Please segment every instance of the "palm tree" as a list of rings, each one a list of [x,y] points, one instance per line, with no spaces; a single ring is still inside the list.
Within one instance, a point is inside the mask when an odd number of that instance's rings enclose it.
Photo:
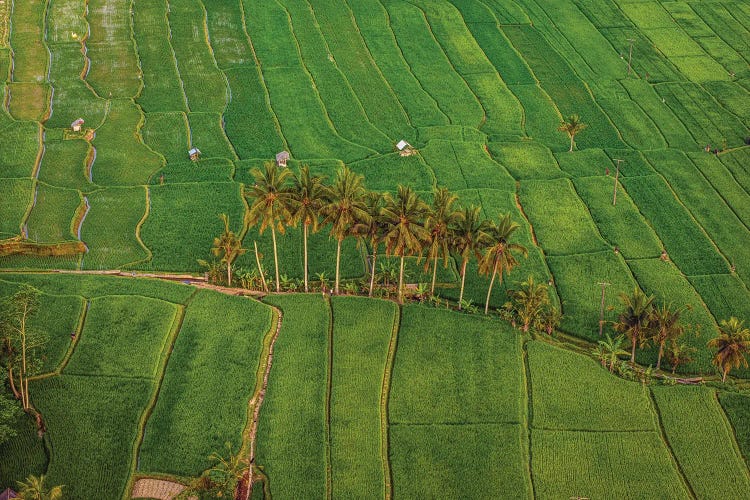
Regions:
[[[681,323],[681,314],[684,310],[689,309],[689,306],[679,309],[674,309],[671,303],[656,307],[652,310],[650,322],[652,331],[652,338],[659,348],[655,370],[660,370],[661,363],[667,341],[675,341],[684,334],[685,328]]]
[[[331,223],[331,234],[337,241],[335,284],[334,293],[339,294],[340,272],[340,259],[342,242],[350,233],[351,228],[355,223],[368,220],[369,216],[364,199],[365,191],[363,184],[363,176],[354,173],[349,168],[344,166],[338,172],[334,183],[330,189],[330,196],[322,210],[325,224]]]
[[[47,489],[45,485],[44,486],[45,475],[38,476],[30,475],[27,477],[25,482],[18,482],[19,490],[19,498],[25,500],[58,500],[63,498],[62,491],[62,486],[57,486]]]
[[[558,128],[559,131],[564,132],[568,134],[570,138],[570,147],[569,151],[572,152],[574,148],[575,143],[574,139],[576,135],[587,127],[587,124],[581,122],[578,114],[572,114],[565,120],[561,122]]]
[[[542,312],[538,321],[538,329],[545,331],[549,336],[553,333],[562,320],[563,316],[559,308],[548,305]]]
[[[450,255],[450,245],[451,235],[450,230],[456,220],[458,212],[452,207],[459,197],[452,193],[446,188],[438,188],[433,191],[433,199],[431,209],[426,221],[426,226],[430,234],[430,240],[427,252],[426,268],[432,261],[433,272],[430,290],[430,296],[434,295],[438,263],[438,259],[442,257],[444,267],[447,267]]]
[[[647,297],[641,290],[635,287],[632,296],[622,293],[620,295],[620,299],[625,308],[618,316],[618,321],[614,323],[614,329],[619,332],[624,333],[630,340],[632,345],[631,354],[631,364],[635,364],[635,355],[636,347],[639,343],[643,344],[647,339],[648,328],[651,315],[652,305],[654,298],[653,296]]]
[[[722,373],[722,382],[725,382],[728,372],[733,368],[738,368],[742,366],[748,367],[748,363],[746,355],[750,350],[750,329],[744,327],[744,321],[741,321],[735,317],[730,317],[730,320],[722,320],[719,325],[719,331],[717,336],[708,342],[708,347],[717,349],[712,362]]]
[[[365,242],[369,241],[372,249],[372,256],[369,267],[370,276],[369,291],[368,296],[372,297],[375,281],[377,252],[385,232],[385,226],[382,220],[381,213],[383,206],[384,196],[380,193],[370,192],[365,195],[366,205],[366,209],[369,216],[369,220],[361,220],[356,222],[352,229],[352,233],[357,237],[359,246],[360,242],[365,247]]]
[[[629,354],[628,352],[621,347],[624,339],[622,335],[619,335],[613,339],[608,332],[606,335],[606,340],[599,340],[598,345],[604,353],[603,363],[609,365],[609,371],[613,372],[615,364],[620,356]]]
[[[500,217],[499,224],[491,223],[485,232],[487,236],[485,252],[479,262],[479,272],[484,275],[492,274],[485,305],[485,314],[488,313],[490,299],[495,278],[499,273],[500,279],[500,285],[502,285],[503,275],[509,273],[518,263],[512,252],[522,253],[525,257],[529,254],[524,246],[509,242],[512,235],[520,226],[511,220],[509,214]],[[528,324],[526,324],[524,331],[528,331]],[[533,278],[529,279],[533,285]]]
[[[319,230],[320,212],[328,197],[328,190],[323,183],[324,177],[311,175],[308,165],[301,165],[299,176],[294,178],[294,186],[291,193],[292,201],[292,219],[295,224],[301,222],[303,227],[304,279],[305,292],[309,292],[308,279],[308,233],[310,228],[314,234]]]
[[[276,236],[276,229],[284,235],[286,224],[291,221],[292,215],[290,211],[291,201],[291,191],[287,182],[292,175],[291,171],[285,168],[280,168],[273,162],[266,162],[262,171],[255,167],[251,172],[256,182],[250,189],[249,195],[246,193],[250,203],[248,218],[250,226],[260,223],[260,235],[267,228],[271,229],[274,256],[276,283],[276,291],[280,292],[280,282]]]
[[[488,223],[480,218],[480,208],[472,205],[468,208],[465,208],[458,213],[452,229],[452,233],[451,248],[461,256],[462,261],[460,274],[461,276],[461,284],[458,309],[461,310],[462,306],[467,263],[473,254],[477,259],[481,258],[479,250],[486,239],[485,230]]]
[[[510,308],[514,319],[520,321],[522,332],[528,332],[531,326],[539,324],[544,307],[549,303],[549,299],[547,289],[545,285],[535,283],[533,276],[529,276],[526,282],[522,282],[519,290],[513,290],[509,292],[511,296]]]
[[[386,193],[384,197],[384,206],[381,212],[383,222],[387,228],[383,238],[387,255],[395,255],[400,257],[398,296],[399,303],[403,303],[403,281],[405,256],[410,255],[421,254],[424,244],[429,241],[429,233],[422,223],[429,213],[429,207],[411,187],[399,185],[396,196]]]
[[[227,266],[227,282],[229,287],[231,287],[232,277],[232,264],[235,259],[245,253],[246,249],[242,248],[242,241],[230,228],[227,214],[220,214],[220,218],[224,224],[224,231],[220,237],[214,238],[212,250],[213,255],[217,257],[221,257],[221,262]]]

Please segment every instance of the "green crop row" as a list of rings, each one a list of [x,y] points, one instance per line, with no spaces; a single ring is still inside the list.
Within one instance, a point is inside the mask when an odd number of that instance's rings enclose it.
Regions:
[[[333,496],[347,498],[366,496],[377,499],[384,488],[383,465],[381,460],[380,409],[381,393],[388,349],[397,308],[392,302],[376,301],[365,298],[336,298],[332,300],[333,313],[332,376],[331,398],[330,402],[332,491]]]
[[[513,191],[515,187],[515,181],[503,166],[496,162],[489,156],[481,143],[458,142],[439,140],[432,140],[419,152],[423,159],[431,168],[435,174],[436,184],[454,190],[473,188],[479,189],[483,188],[496,189],[504,191]]]
[[[30,122],[13,122],[9,120],[4,125],[0,125],[0,178],[12,178],[31,177],[35,167],[40,145],[40,128],[38,124]],[[8,116],[0,113],[4,118]]]
[[[508,142],[504,143],[492,142],[488,144],[488,148],[493,157],[509,171],[515,179],[552,179],[565,177],[566,173],[561,170],[550,150],[540,142],[532,141],[525,141],[521,142]]]
[[[186,111],[186,101],[170,40],[170,31],[167,16],[167,1],[140,4],[133,11],[133,32],[137,47],[140,66],[143,73],[143,89],[138,97],[137,101],[147,113],[155,112]]]
[[[203,5],[206,10],[206,20],[213,54],[219,68],[223,70],[234,67],[255,64],[249,39],[244,30],[243,21],[243,13],[240,2],[204,2]]]
[[[177,306],[157,299],[122,295],[97,298],[91,300],[83,331],[77,341],[74,353],[64,371],[65,374],[115,377],[154,378],[157,372],[159,361],[169,332],[177,313]]]
[[[41,182],[60,188],[67,188],[88,191],[92,186],[88,178],[87,162],[93,152],[89,143],[83,140],[52,140],[48,137],[45,141],[45,148],[40,167],[38,177]]]
[[[732,431],[720,406],[714,390],[701,387],[682,387],[678,388],[654,387],[652,392],[659,409],[661,420],[667,439],[675,457],[697,497],[702,498],[740,498],[750,490],[750,476],[739,452],[735,446]]]
[[[24,223],[24,219],[33,201],[33,194],[34,184],[32,179],[5,179],[0,186],[0,212],[3,216],[0,219],[0,238],[4,239],[20,235]]]
[[[195,477],[211,465],[208,457],[213,452],[221,452],[226,441],[231,442],[237,450],[246,421],[248,400],[254,389],[254,374],[257,367],[263,338],[272,326],[270,308],[247,298],[229,297],[210,291],[199,291],[188,305],[184,321],[168,361],[158,400],[147,422],[140,454],[139,470],[146,472],[160,472]]]
[[[741,453],[745,459],[746,465],[750,458],[750,397],[736,393],[723,392],[719,394],[719,400],[733,428],[735,437]]]
[[[82,199],[77,191],[53,187],[42,183],[37,183],[34,206],[27,221],[28,238],[34,242],[47,243],[56,243],[77,238],[71,223],[77,211],[82,208]]]
[[[269,379],[269,390],[266,394],[260,415],[257,444],[257,462],[270,480],[271,493],[280,498],[301,498],[324,497],[326,485],[326,450],[328,443],[325,420],[328,348],[329,310],[326,302],[316,295],[273,296],[271,303],[283,311],[282,330],[275,344],[273,366]]]
[[[524,386],[519,337],[508,325],[478,317],[467,316],[451,311],[435,309],[413,304],[403,309],[389,401],[389,420],[392,425],[409,424],[454,424],[521,423],[524,410],[522,406]]]

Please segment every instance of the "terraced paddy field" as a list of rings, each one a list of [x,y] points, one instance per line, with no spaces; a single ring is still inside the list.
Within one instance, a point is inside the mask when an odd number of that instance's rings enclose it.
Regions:
[[[302,163],[331,178],[342,164],[363,175],[367,188],[388,192],[405,183],[423,194],[443,185],[491,219],[508,212],[520,225],[517,235],[530,254],[491,295],[491,307],[502,306],[508,289],[529,276],[552,285],[552,299],[565,314],[559,330],[582,341],[597,341],[600,310],[606,322],[616,320],[617,294],[638,287],[662,300],[691,305],[688,320],[701,325],[701,336],[687,339],[698,351],[679,371],[708,377],[715,373],[706,344],[722,318],[750,318],[750,9],[746,1],[568,0],[205,0],[0,0],[0,242],[22,238],[44,245],[83,242],[87,252],[57,257],[22,255],[0,256],[2,271],[46,270],[200,272],[225,212],[248,249],[257,241],[266,269],[273,269],[271,237],[246,226],[248,207],[242,195],[254,181],[249,171],[286,149],[293,171]],[[575,415],[534,394],[540,385],[567,397],[551,367],[565,368],[567,351],[522,341],[502,324],[422,309],[336,298],[322,309],[320,298],[281,297],[273,300],[287,317],[278,346],[304,359],[303,367],[279,354],[259,431],[258,462],[267,473],[267,489],[281,497],[340,496],[495,496],[499,490],[540,497],[613,496],[737,497],[746,483],[747,415],[735,398],[672,389],[613,388],[620,399],[570,405],[615,414],[625,399],[635,414],[612,423]],[[57,375],[37,382],[38,407],[55,422],[48,427],[60,456],[29,451],[27,463],[68,486],[73,499],[126,496],[134,472],[194,476],[206,465],[207,454],[241,435],[265,336],[273,321],[271,308],[159,282],[124,286],[112,279],[33,274],[0,277],[35,284],[66,323],[47,327],[55,333],[45,368]],[[117,434],[53,436],[74,421],[94,426],[89,405],[72,412],[53,396],[61,391],[110,401]],[[734,459],[680,440],[681,429],[694,425],[668,414],[681,406],[685,401],[723,427],[713,439],[730,441]],[[280,272],[288,279],[303,277],[302,230],[290,229],[279,241]],[[335,245],[326,226],[311,238],[310,274],[334,275]],[[366,277],[368,247],[346,240],[342,254],[342,276],[351,283]],[[235,386],[193,387],[214,377],[207,367],[228,354],[238,364],[225,368],[249,378]],[[103,441],[108,445],[94,453],[80,478],[72,478],[71,444]],[[194,433],[216,397],[233,399],[214,434]],[[231,346],[201,334],[220,320],[255,337]],[[460,257],[439,273],[438,296],[457,300]],[[464,298],[483,304],[489,282],[470,263]],[[724,491],[710,464],[697,462],[695,452],[727,464],[740,489]],[[589,126],[575,137],[575,151],[557,125],[573,113]],[[409,317],[418,312],[439,329],[410,335]],[[83,333],[74,351],[60,335],[80,325]],[[369,316],[365,343],[353,342],[343,332],[365,330],[358,322]],[[455,370],[450,381],[427,367],[438,360]],[[175,441],[186,442],[180,460],[161,451]],[[415,155],[399,156],[394,146],[401,139],[414,145]],[[583,388],[609,376],[592,366]],[[656,348],[639,351],[639,363],[654,363]],[[293,327],[298,308],[316,320]],[[295,370],[304,370],[305,392],[293,384]],[[255,259],[249,251],[236,265],[252,270]],[[305,417],[305,430],[291,428],[298,411]],[[602,449],[613,451],[608,467],[597,457]],[[430,281],[411,264],[411,281]],[[454,331],[478,336],[466,341],[449,336]],[[187,157],[194,146],[203,152],[197,163]],[[599,282],[610,283],[601,307]],[[431,345],[416,343],[423,336],[438,336]],[[79,118],[85,122],[77,133],[70,125]]]
[[[266,360],[278,317],[281,327],[273,347],[273,362],[255,438],[256,495],[279,498],[319,498],[337,494],[360,498],[420,498],[447,495],[471,498],[559,498],[563,496],[655,496],[661,498],[744,498],[748,492],[746,396],[705,387],[648,386],[614,377],[596,361],[551,339],[532,340],[500,320],[419,305],[396,306],[393,302],[354,297],[327,298],[304,294],[277,295],[264,302],[144,278],[3,274],[0,284],[4,293],[27,281],[42,289],[42,305],[55,315],[38,318],[36,327],[49,329],[54,339],[48,371],[31,382],[32,399],[48,426],[42,440],[31,425],[0,448],[4,458],[0,470],[4,482],[40,473],[65,486],[66,498],[129,498],[135,481],[152,476],[184,484],[210,466],[208,455],[228,442],[247,445],[248,403],[258,391],[256,374]],[[68,329],[78,332],[71,342]]]

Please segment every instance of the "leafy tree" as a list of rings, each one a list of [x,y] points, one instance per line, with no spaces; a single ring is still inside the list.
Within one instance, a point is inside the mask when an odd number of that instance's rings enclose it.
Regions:
[[[431,210],[426,220],[426,227],[429,231],[430,237],[425,266],[427,269],[432,261],[433,272],[430,290],[430,295],[434,295],[438,260],[442,257],[444,268],[448,265],[450,254],[451,230],[456,221],[459,212],[453,206],[459,198],[445,187],[434,189]]]
[[[19,356],[16,336],[16,332],[12,325],[13,310],[11,298],[0,298],[0,357],[4,365],[7,375],[8,382],[13,395],[17,399],[21,400],[21,391],[16,387],[15,378],[15,370]]]
[[[540,316],[537,328],[545,332],[549,335],[551,335],[559,325],[563,316],[560,310],[548,304],[548,305],[542,312]]]
[[[520,226],[511,220],[509,214],[502,215],[498,224],[490,223],[485,230],[486,239],[484,253],[479,261],[479,273],[485,275],[491,275],[485,306],[485,314],[488,314],[490,298],[495,279],[499,273],[500,285],[502,285],[503,275],[508,273],[519,263],[512,252],[517,252],[527,256],[527,249],[523,246],[509,241],[514,233]],[[529,324],[525,323],[524,331],[528,331]],[[533,278],[528,279],[533,285]]]
[[[288,182],[293,173],[286,168],[280,168],[273,162],[265,162],[263,171],[255,167],[251,172],[256,182],[246,194],[250,204],[248,219],[251,226],[260,224],[260,235],[267,228],[271,229],[275,265],[276,291],[280,292],[280,282],[276,236],[276,229],[283,235],[285,231],[285,225],[291,221],[292,215],[290,211],[291,203],[291,192]]]
[[[581,122],[580,118],[578,114],[572,114],[566,119],[561,122],[558,128],[559,131],[564,132],[568,134],[570,139],[570,147],[569,151],[572,152],[574,148],[575,144],[575,136],[587,127],[587,124]]]
[[[625,334],[631,342],[631,364],[635,364],[635,354],[637,345],[645,343],[648,339],[647,337],[649,324],[654,297],[645,295],[641,290],[636,287],[632,295],[620,294],[620,299],[625,309],[618,315],[618,321],[614,323],[614,329],[619,332]]]
[[[363,183],[363,176],[354,173],[347,167],[342,167],[338,172],[335,180],[330,189],[330,196],[328,202],[323,206],[324,223],[331,224],[331,236],[337,240],[336,265],[334,292],[339,295],[341,246],[345,238],[350,235],[351,228],[357,223],[369,221],[369,216],[364,198],[365,190]]]
[[[650,321],[652,333],[652,339],[659,348],[655,370],[660,370],[662,360],[667,342],[670,341],[675,341],[685,333],[685,327],[681,322],[681,315],[684,310],[690,310],[689,306],[685,306],[684,308],[676,309],[670,304],[663,304],[652,309]]]
[[[460,274],[461,276],[461,284],[459,298],[459,310],[462,309],[466,270],[467,265],[472,255],[479,259],[480,257],[480,250],[487,237],[484,232],[487,227],[487,221],[481,219],[480,214],[481,208],[473,205],[459,211],[451,231],[452,235],[451,246],[454,251],[460,255],[462,261]]]
[[[429,233],[422,223],[430,210],[428,206],[411,187],[399,185],[396,196],[386,193],[384,200],[384,206],[381,212],[383,221],[386,226],[386,230],[383,240],[385,244],[387,255],[395,255],[400,257],[400,263],[398,293],[398,302],[403,304],[403,281],[405,256],[421,254],[424,246],[429,240]]]
[[[299,176],[294,178],[294,186],[292,192],[292,220],[296,223],[301,222],[303,227],[304,279],[304,286],[305,292],[309,292],[308,279],[308,233],[310,229],[315,234],[319,229],[321,210],[327,200],[328,190],[324,183],[324,177],[311,175],[308,165],[301,165]]]
[[[375,281],[377,257],[378,248],[385,234],[386,227],[382,219],[381,213],[383,206],[384,198],[382,193],[370,192],[365,195],[366,210],[369,216],[368,220],[361,220],[356,222],[352,229],[352,233],[357,237],[359,244],[365,245],[365,242],[369,242],[372,249],[372,258],[369,267],[370,279],[368,296],[372,297]]]
[[[10,330],[10,344],[15,347],[9,350],[16,358],[11,364],[9,376],[11,385],[20,398],[23,409],[28,411],[31,407],[29,396],[28,377],[34,373],[39,361],[37,350],[46,344],[46,336],[30,328],[29,321],[39,308],[39,291],[28,285],[22,285],[6,304],[6,313],[5,328]],[[16,364],[19,365],[17,376],[13,371]]]
[[[0,446],[8,440],[16,436],[15,423],[16,423],[20,412],[18,402],[0,393]]]
[[[628,355],[628,352],[622,348],[624,337],[619,335],[613,339],[608,332],[605,340],[598,340],[598,346],[603,354],[602,364],[609,366],[609,371],[613,372],[616,364],[620,356]]]
[[[693,361],[693,354],[698,350],[684,342],[679,342],[679,340],[673,340],[667,348],[665,355],[668,362],[672,368],[672,374],[674,375],[679,366]]]
[[[19,489],[18,494],[18,499],[29,500],[58,500],[63,498],[62,490],[63,486],[55,486],[48,489],[44,483],[45,481],[45,476],[43,474],[39,476],[29,475],[24,482],[18,482]]]
[[[730,320],[722,320],[719,325],[718,336],[708,341],[708,347],[716,349],[712,362],[722,373],[722,381],[725,382],[728,372],[733,368],[738,368],[741,366],[748,367],[748,362],[746,356],[750,349],[750,329],[744,327],[744,322],[735,317],[730,317]]]
[[[244,254],[247,250],[242,247],[242,240],[229,228],[229,220],[227,214],[222,214],[218,217],[224,222],[224,230],[220,237],[214,238],[213,245],[211,250],[214,256],[221,257],[220,261],[226,266],[227,276],[227,285],[231,288],[232,280],[232,264],[236,258]]]

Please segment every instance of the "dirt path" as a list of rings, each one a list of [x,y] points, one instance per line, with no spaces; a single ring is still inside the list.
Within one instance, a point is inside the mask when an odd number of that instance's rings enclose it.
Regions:
[[[281,310],[272,306],[278,317],[276,328],[272,338],[268,346],[268,351],[266,356],[261,358],[265,360],[265,367],[261,364],[258,370],[263,370],[263,376],[261,385],[251,399],[249,403],[249,411],[252,410],[253,416],[248,435],[250,443],[249,458],[249,468],[248,475],[245,479],[246,488],[244,488],[244,499],[249,500],[252,495],[252,470],[255,465],[256,439],[260,409],[264,400],[273,359],[273,355],[275,344],[281,329],[283,318],[283,314]]]

